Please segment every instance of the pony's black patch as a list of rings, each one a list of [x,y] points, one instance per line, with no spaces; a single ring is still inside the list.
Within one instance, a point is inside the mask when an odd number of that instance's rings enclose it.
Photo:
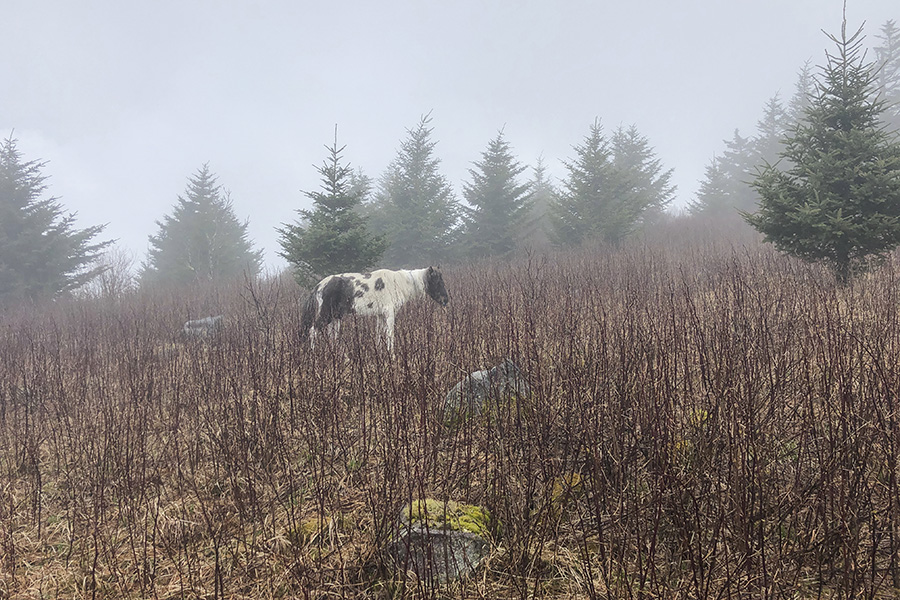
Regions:
[[[446,290],[441,272],[433,267],[429,267],[425,277],[425,290],[428,296],[444,307],[449,303],[449,296]]]
[[[321,329],[335,320],[339,320],[346,315],[353,313],[353,286],[350,280],[342,277],[334,277],[322,288],[322,303],[316,323],[316,328]]]
[[[374,288],[376,291],[380,291],[384,289],[385,285],[383,279],[379,277],[375,282],[375,284]]]
[[[364,294],[364,291],[360,290],[358,290],[354,293],[354,297],[357,298],[362,298]]]
[[[368,284],[361,281],[356,281],[355,284],[356,286],[361,288],[364,292],[368,292],[369,290],[369,286]]]

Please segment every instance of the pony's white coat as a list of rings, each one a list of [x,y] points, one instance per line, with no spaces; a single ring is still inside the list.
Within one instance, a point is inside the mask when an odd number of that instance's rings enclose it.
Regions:
[[[432,267],[412,270],[396,270],[380,269],[365,273],[345,273],[327,276],[315,287],[306,304],[301,325],[308,334],[313,345],[318,329],[326,328],[334,338],[340,330],[340,319],[347,314],[372,315],[377,316],[379,335],[385,342],[389,350],[393,352],[394,327],[396,314],[405,303],[429,296],[442,305],[446,305],[449,300],[441,273]]]

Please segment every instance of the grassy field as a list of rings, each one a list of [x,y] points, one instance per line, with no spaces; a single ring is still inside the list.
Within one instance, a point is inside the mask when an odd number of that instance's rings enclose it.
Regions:
[[[900,414],[900,261],[895,259],[846,288],[837,287],[826,271],[782,257],[752,241],[735,246],[710,236],[674,233],[624,247],[496,261],[443,269],[452,304],[446,310],[427,302],[406,306],[398,318],[395,358],[374,344],[372,322],[348,320],[337,343],[307,348],[298,337],[300,290],[288,280],[239,285],[190,298],[156,294],[74,300],[0,316],[0,598],[888,598],[900,595]],[[440,587],[391,570],[381,551],[397,532],[397,515],[404,504],[424,496],[484,506],[491,514],[491,555],[473,577]],[[526,375],[534,393],[448,429],[441,409],[445,393],[467,373],[499,362],[511,357]],[[225,313],[226,332],[211,343],[179,342],[176,334],[186,319]]]

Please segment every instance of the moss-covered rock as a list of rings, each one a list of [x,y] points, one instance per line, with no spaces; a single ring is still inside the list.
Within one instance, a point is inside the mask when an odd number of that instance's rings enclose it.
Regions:
[[[483,537],[487,535],[490,516],[489,512],[482,507],[450,501],[443,502],[433,499],[420,499],[406,506],[401,513],[401,523],[410,524],[426,525],[431,528],[437,529],[459,531],[467,531]]]
[[[477,568],[487,555],[489,548],[487,538],[490,516],[489,512],[481,507],[450,501],[441,501],[433,499],[419,499],[401,509],[399,533],[387,548],[388,555],[400,570],[414,573],[420,579],[429,579],[439,583],[444,583],[467,576]]]

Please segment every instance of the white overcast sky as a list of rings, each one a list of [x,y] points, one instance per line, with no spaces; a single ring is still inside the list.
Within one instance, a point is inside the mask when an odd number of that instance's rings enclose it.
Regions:
[[[532,166],[541,154],[556,179],[597,116],[607,132],[632,123],[648,139],[678,187],[676,207],[693,199],[707,163],[736,129],[752,135],[766,101],[776,93],[788,100],[802,64],[821,65],[831,44],[822,31],[840,32],[842,0],[345,0],[341,2],[294,0],[4,0],[0,9],[3,25],[0,61],[0,135],[14,135],[25,160],[45,159],[50,193],[78,217],[78,227],[107,223],[104,235],[143,260],[157,221],[170,212],[191,175],[206,162],[232,196],[236,216],[250,221],[249,233],[271,267],[281,268],[275,228],[296,219],[296,210],[310,205],[303,192],[320,188],[315,167],[324,160],[336,126],[349,164],[377,180],[394,157],[408,130],[430,111],[441,167],[458,194],[471,166],[501,127],[519,161]],[[866,23],[867,45],[877,45],[876,35],[886,19],[900,20],[900,4],[895,0],[848,0],[848,30]]]

